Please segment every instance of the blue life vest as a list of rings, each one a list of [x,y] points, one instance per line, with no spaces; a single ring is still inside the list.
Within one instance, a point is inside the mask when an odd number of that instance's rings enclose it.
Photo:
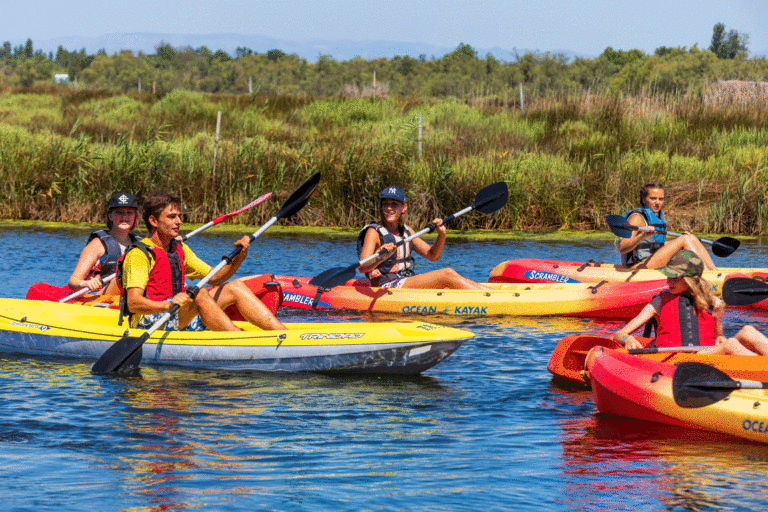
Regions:
[[[626,266],[632,266],[648,258],[664,245],[666,241],[666,234],[655,233],[652,237],[645,238],[631,251],[622,255],[622,264]],[[666,231],[667,226],[663,210],[658,217],[650,208],[637,208],[623,215],[628,221],[631,216],[637,213],[643,217],[647,225],[659,230]]]
[[[414,258],[412,257],[413,247],[412,240],[408,242],[397,247],[395,252],[382,262],[374,269],[366,275],[371,282],[371,286],[379,286],[387,282],[393,281],[399,278],[415,275],[414,268]],[[366,234],[369,228],[375,229],[379,235],[381,245],[389,243],[397,243],[398,241],[411,235],[410,231],[404,227],[400,227],[400,232],[397,236],[389,231],[386,227],[377,223],[372,223],[364,227],[360,232],[357,239],[357,250],[358,258],[360,258]]]

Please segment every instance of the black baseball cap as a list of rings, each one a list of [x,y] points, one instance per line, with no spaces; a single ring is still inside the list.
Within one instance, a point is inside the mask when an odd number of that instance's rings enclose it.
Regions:
[[[112,195],[109,201],[108,210],[111,210],[117,208],[131,208],[138,209],[137,199],[134,195],[126,192],[119,192]]]

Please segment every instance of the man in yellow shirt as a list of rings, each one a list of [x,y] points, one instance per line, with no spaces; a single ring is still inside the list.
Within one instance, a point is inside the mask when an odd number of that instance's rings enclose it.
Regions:
[[[281,330],[285,328],[265,305],[240,281],[226,282],[237,270],[247,254],[251,237],[245,236],[236,242],[242,249],[238,255],[214,275],[208,282],[214,287],[209,290],[201,289],[193,299],[185,291],[185,277],[201,279],[213,268],[197,257],[189,247],[177,240],[181,223],[181,203],[178,198],[165,194],[153,194],[144,201],[143,218],[150,236],[143,239],[140,246],[126,251],[122,267],[122,286],[127,308],[132,315],[131,327],[148,328],[152,325],[175,304],[179,305],[179,309],[164,326],[164,330],[199,330],[205,328],[218,331],[239,331],[223,310],[234,304],[246,320],[261,328],[269,330]]]

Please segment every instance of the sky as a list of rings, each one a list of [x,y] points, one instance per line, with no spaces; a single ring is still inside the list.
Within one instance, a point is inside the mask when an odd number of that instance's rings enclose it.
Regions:
[[[423,43],[454,48],[462,42],[476,48],[495,48],[546,51],[570,51],[585,55],[599,55],[607,47],[627,50],[636,48],[650,54],[660,46],[709,48],[714,24],[719,22],[750,37],[748,47],[752,53],[768,53],[768,2],[764,0],[567,0],[340,0],[231,0],[224,2],[192,0],[72,0],[58,3],[47,0],[24,0],[0,15],[0,41],[9,41],[15,46],[27,40],[47,40],[62,36],[92,37],[118,33],[237,34],[268,37],[291,41],[304,40],[394,41]]]

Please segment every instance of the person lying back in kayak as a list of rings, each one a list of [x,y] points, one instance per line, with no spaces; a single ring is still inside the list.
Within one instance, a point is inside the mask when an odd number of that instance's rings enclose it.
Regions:
[[[68,286],[72,291],[87,288],[92,292],[100,292],[111,295],[116,295],[120,292],[115,281],[105,286],[102,279],[115,273],[118,261],[128,247],[142,238],[132,232],[138,222],[138,205],[135,195],[125,192],[119,192],[112,195],[108,203],[107,220],[107,230],[98,230],[91,233],[86,246],[82,251],[77,264],[68,282]]]
[[[657,322],[655,347],[703,346],[698,352],[704,354],[768,355],[768,339],[752,326],[744,326],[733,338],[724,338],[723,333],[722,318],[724,310],[724,302],[715,296],[710,285],[702,278],[703,262],[699,256],[683,248],[671,257],[667,265],[657,270],[666,275],[669,289],[657,296],[634,318],[623,328],[615,332],[613,336],[616,341],[628,349],[644,348],[639,340],[631,334],[655,317]]]
[[[381,223],[367,224],[358,234],[357,249],[360,261],[385,248],[385,255],[359,267],[360,272],[365,273],[373,286],[392,288],[415,288],[488,289],[485,286],[463,277],[451,268],[445,268],[416,275],[413,269],[413,251],[431,261],[436,261],[440,258],[445,244],[446,228],[442,223],[442,218],[433,220],[438,235],[436,240],[431,246],[419,237],[396,247],[397,242],[409,236],[414,232],[405,222],[405,217],[408,207],[403,189],[395,185],[383,189],[380,198]]]
[[[654,182],[644,185],[640,190],[640,208],[634,209],[624,215],[628,223],[640,227],[651,227],[650,231],[633,230],[631,237],[621,239],[618,246],[622,260],[622,265],[632,268],[657,268],[666,264],[672,256],[682,249],[686,249],[695,253],[702,259],[704,267],[708,270],[716,270],[716,266],[701,242],[695,235],[687,232],[678,237],[667,240],[665,234],[656,233],[656,230],[667,231],[667,226],[663,209],[665,198],[665,190],[663,184]]]
[[[118,270],[118,277],[122,288],[121,307],[125,313],[131,316],[131,326],[145,329],[150,327],[176,303],[181,307],[164,326],[164,330],[201,330],[205,328],[217,331],[239,331],[223,310],[234,303],[244,318],[258,327],[269,330],[286,329],[259,299],[252,293],[242,281],[225,282],[235,273],[246,256],[250,240],[246,235],[234,244],[243,248],[238,255],[209,281],[213,288],[200,290],[193,300],[185,291],[185,278],[199,279],[205,276],[212,268],[196,256],[188,246],[177,240],[181,223],[181,203],[178,198],[165,194],[155,194],[148,197],[143,206],[143,218],[150,236],[131,246],[126,252]]]

